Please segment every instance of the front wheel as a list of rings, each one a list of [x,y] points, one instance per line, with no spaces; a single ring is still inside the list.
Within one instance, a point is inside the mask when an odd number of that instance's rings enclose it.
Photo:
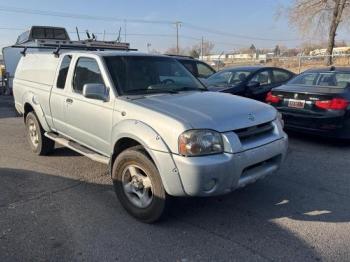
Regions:
[[[29,112],[26,117],[25,121],[26,125],[26,133],[27,139],[33,152],[37,154],[38,155],[45,155],[52,151],[54,148],[54,141],[51,140],[44,135],[45,132],[41,126],[36,116],[33,112]]]
[[[112,175],[114,186],[118,199],[129,214],[145,223],[152,223],[160,219],[164,213],[167,200],[167,196],[158,171],[154,164],[143,149],[139,147],[135,147],[126,150],[119,155],[116,159],[113,166]]]

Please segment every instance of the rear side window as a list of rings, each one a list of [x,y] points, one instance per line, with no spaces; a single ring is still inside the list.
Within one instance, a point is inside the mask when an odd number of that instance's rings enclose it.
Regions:
[[[265,86],[271,84],[272,81],[271,80],[270,76],[269,71],[265,71],[267,70],[263,71],[262,71],[256,74],[251,80],[251,82],[259,82],[261,86]]]
[[[56,87],[60,89],[64,89],[65,87],[66,80],[70,64],[72,58],[70,55],[66,55],[63,59],[59,70],[59,74],[58,77]]]
[[[76,66],[73,81],[73,90],[78,93],[82,93],[83,89],[84,84],[93,84],[95,83],[100,84],[104,84],[99,67],[96,60],[92,58],[79,58],[79,59]]]
[[[273,70],[274,80],[275,83],[279,83],[287,81],[291,78],[291,74],[285,71],[279,70]]]
[[[196,76],[198,72],[197,71],[195,65],[196,67],[195,63],[194,63],[191,61],[180,61],[186,68],[188,70],[194,75]]]
[[[197,63],[198,77],[201,77],[206,78],[213,74],[214,73],[215,73],[209,66],[203,63]]]

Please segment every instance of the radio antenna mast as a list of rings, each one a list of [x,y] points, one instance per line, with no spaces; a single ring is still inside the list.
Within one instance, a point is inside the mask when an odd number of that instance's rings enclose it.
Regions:
[[[80,41],[80,37],[78,27],[76,25],[76,30],[78,41]]]
[[[115,41],[120,42],[121,42],[121,28],[122,30],[121,26],[119,29],[118,36],[117,40]]]

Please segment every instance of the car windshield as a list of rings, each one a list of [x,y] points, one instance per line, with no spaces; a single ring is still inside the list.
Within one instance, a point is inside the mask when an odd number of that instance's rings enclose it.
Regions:
[[[219,72],[214,74],[208,78],[207,78],[206,82],[210,87],[210,85],[214,86],[227,85],[235,85],[239,84],[245,80],[252,72],[253,71],[236,69],[237,70],[227,70]]]
[[[350,87],[350,73],[344,72],[306,72],[304,73],[303,73],[291,80],[288,84],[293,85],[304,85],[320,87],[345,88]]]
[[[163,57],[141,56],[109,56],[104,58],[113,81],[119,92],[123,95],[149,94],[160,93],[173,93],[181,91],[206,90],[204,86],[189,72],[179,62],[172,58]]]

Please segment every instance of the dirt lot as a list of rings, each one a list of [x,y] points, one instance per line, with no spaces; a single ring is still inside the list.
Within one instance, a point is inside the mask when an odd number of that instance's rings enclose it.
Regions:
[[[200,199],[180,199],[174,202],[172,209],[166,220],[156,225],[146,225],[136,221],[125,213],[116,198],[105,166],[93,162],[65,148],[57,148],[51,156],[39,157],[32,154],[25,140],[23,119],[14,117],[11,100],[0,97],[0,261],[143,261],[265,261],[350,261],[350,144],[306,137],[291,133],[289,155],[286,163],[277,174],[224,197]]]

